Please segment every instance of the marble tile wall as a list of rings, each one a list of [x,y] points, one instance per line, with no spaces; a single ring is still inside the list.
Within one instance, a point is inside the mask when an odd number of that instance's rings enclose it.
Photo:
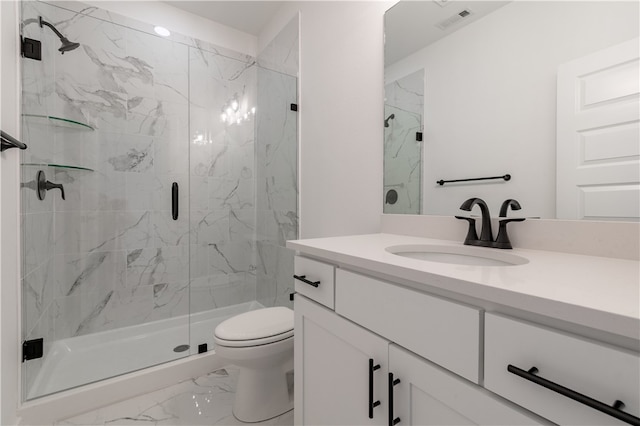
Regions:
[[[422,150],[423,142],[416,141],[416,132],[423,132],[424,86],[424,71],[420,70],[385,86],[385,122],[389,124],[384,129],[384,172],[383,213],[392,213],[420,214],[422,208],[421,204],[422,184]]]
[[[297,103],[297,82],[299,41],[298,32],[299,19],[295,16],[258,57],[258,103],[256,152],[257,218],[256,222],[257,268],[257,300],[266,306],[292,306],[288,296],[293,290],[293,252],[285,247],[286,240],[298,238],[298,228],[297,112],[290,110],[290,104]]]
[[[230,100],[239,99],[241,110],[249,112],[256,104],[257,71],[254,58],[175,34],[168,40],[145,32],[148,26],[74,1],[55,4],[29,1],[22,2],[23,35],[42,41],[43,61],[23,59],[23,114],[48,115],[84,123],[91,128],[33,116],[23,118],[23,135],[30,149],[24,152],[22,162],[37,165],[23,167],[23,249],[24,338],[44,337],[46,354],[47,342],[172,317],[256,299],[255,233],[256,229],[255,114],[239,124],[222,123],[221,114]],[[58,191],[50,191],[43,202],[36,199],[34,179],[38,169],[43,169],[50,181],[64,184],[66,198],[63,202]],[[60,55],[58,38],[47,28],[39,28],[37,17],[41,16],[71,40],[82,44],[78,49]],[[171,218],[171,183],[180,184],[180,213],[177,221]],[[43,360],[35,360],[26,367],[26,392],[38,372]],[[63,168],[59,165],[82,167],[90,170]]]

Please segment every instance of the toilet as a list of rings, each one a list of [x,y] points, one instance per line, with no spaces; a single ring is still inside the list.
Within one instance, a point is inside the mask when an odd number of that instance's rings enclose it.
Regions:
[[[214,332],[214,342],[216,354],[239,368],[239,374],[233,410],[234,417],[244,422],[258,422],[273,418],[293,409],[293,396],[289,391],[288,378],[293,370],[293,338],[294,318],[292,309],[284,307],[271,307],[247,312],[228,319],[218,325]]]

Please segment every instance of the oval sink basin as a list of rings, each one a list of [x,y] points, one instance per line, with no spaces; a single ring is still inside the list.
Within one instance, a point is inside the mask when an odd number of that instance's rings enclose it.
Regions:
[[[525,264],[529,262],[526,258],[496,249],[467,246],[425,245],[400,245],[387,247],[386,251],[399,256],[415,259],[439,263],[464,265],[485,266],[513,266]]]

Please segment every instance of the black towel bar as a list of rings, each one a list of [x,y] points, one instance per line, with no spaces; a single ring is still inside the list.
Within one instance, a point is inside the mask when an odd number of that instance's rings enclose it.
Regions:
[[[18,148],[23,150],[27,148],[27,145],[19,141],[3,131],[0,131],[0,152],[13,148]]]
[[[506,174],[502,176],[487,177],[477,178],[462,179],[454,180],[440,180],[436,182],[437,184],[441,186],[447,183],[461,182],[476,181],[486,180],[501,179],[508,181],[512,178],[510,174]]]

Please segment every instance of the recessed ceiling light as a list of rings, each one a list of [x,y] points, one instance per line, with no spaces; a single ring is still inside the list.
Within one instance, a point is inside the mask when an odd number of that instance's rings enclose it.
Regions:
[[[169,30],[161,26],[156,26],[155,25],[154,30],[158,35],[166,37],[170,36],[170,34],[171,34]]]

